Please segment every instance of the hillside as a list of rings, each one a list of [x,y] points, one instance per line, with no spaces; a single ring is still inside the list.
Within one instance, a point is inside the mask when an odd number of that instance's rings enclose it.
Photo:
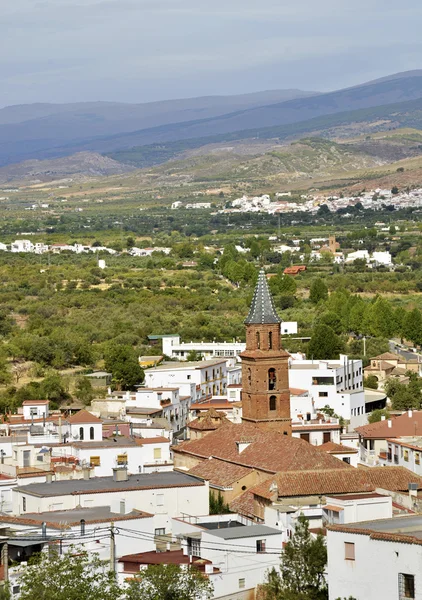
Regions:
[[[131,172],[134,168],[130,166],[120,163],[110,158],[98,154],[87,152],[81,152],[74,155],[62,158],[47,160],[29,160],[18,164],[5,166],[0,168],[0,184],[15,182],[41,182],[52,181],[67,177],[79,178],[103,177]]]
[[[68,104],[37,104],[13,106],[0,109],[0,141],[9,147],[0,150],[0,161],[4,163],[20,160],[28,154],[33,155],[39,151],[47,151],[71,142],[92,141],[96,138],[129,132],[141,129],[194,120],[211,118],[225,114],[292,99],[314,95],[316,93],[297,90],[272,90],[234,96],[214,96],[135,104],[104,102],[91,102]]]

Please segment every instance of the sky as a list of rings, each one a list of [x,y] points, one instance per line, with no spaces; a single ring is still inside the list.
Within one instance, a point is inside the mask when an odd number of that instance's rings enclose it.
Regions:
[[[422,68],[422,44],[420,33],[422,22],[422,2],[418,0],[234,0],[0,0],[0,106],[40,102],[114,101],[139,102],[217,94],[224,95],[274,89],[298,88],[307,90],[326,91],[353,85],[397,72]]]

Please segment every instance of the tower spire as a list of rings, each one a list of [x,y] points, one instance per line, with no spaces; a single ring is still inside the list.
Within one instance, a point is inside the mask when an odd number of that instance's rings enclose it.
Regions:
[[[244,322],[246,325],[255,324],[272,324],[281,323],[282,321],[277,314],[269,288],[264,270],[260,269],[259,275],[249,313]]]

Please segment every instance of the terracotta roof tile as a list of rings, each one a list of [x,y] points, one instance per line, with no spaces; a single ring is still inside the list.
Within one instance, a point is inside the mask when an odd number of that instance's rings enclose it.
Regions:
[[[375,467],[370,469],[355,469],[319,470],[278,473],[250,490],[255,495],[270,499],[278,497],[287,497],[368,492],[373,491],[377,488],[381,488],[393,491],[407,491],[409,483],[417,483],[422,488],[422,478],[403,467]],[[271,485],[275,491],[270,490]]]
[[[315,469],[354,469],[345,463],[330,455],[320,451],[304,440],[283,435],[278,432],[263,431],[251,424],[233,424],[229,422],[201,439],[185,442],[173,448],[174,453],[184,453],[203,458],[212,457],[230,461],[236,464],[275,473],[279,471],[293,471]],[[243,451],[239,453],[238,442],[246,439],[251,442]]]
[[[243,515],[247,517],[254,517],[254,495],[251,491],[247,491],[242,494],[229,503],[229,507],[232,512],[237,513]]]
[[[388,419],[356,428],[356,431],[365,438],[382,439],[397,437],[411,437],[422,435],[422,411],[411,411],[410,417],[408,412],[406,412],[401,415],[391,419],[391,428],[389,425],[389,421]]]
[[[320,450],[330,453],[337,454],[341,454],[358,453],[358,449],[349,447],[330,441],[316,447]]]
[[[102,423],[101,419],[100,419],[91,413],[84,409],[71,416],[67,418],[67,421],[72,424],[76,424],[97,423]]]
[[[203,461],[198,465],[191,469],[188,473],[197,476],[209,481],[212,484],[223,487],[228,487],[233,483],[238,481],[253,472],[253,469],[230,463],[218,459],[212,458],[213,459]]]

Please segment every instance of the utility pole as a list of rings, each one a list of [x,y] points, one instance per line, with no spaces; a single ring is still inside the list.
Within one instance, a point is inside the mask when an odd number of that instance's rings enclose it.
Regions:
[[[110,568],[111,572],[116,573],[116,554],[115,535],[114,522],[111,522],[110,535]]]
[[[6,542],[3,546],[1,553],[1,562],[4,568],[4,581],[6,584],[9,580],[8,561],[8,543],[6,540]]]
[[[363,340],[363,348],[364,352],[363,353],[364,357],[366,357],[366,338],[364,335]]]

